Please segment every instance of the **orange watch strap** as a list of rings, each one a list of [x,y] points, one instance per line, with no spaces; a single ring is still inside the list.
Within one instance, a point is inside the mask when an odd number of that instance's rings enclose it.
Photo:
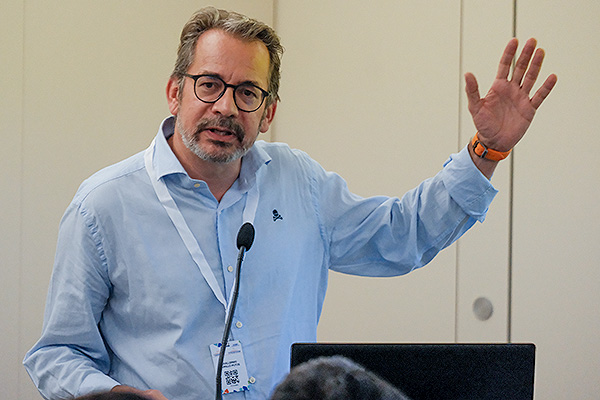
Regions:
[[[471,142],[471,146],[474,152],[478,157],[494,161],[499,161],[505,159],[511,153],[512,149],[504,152],[497,151],[489,148],[479,141],[477,132]]]

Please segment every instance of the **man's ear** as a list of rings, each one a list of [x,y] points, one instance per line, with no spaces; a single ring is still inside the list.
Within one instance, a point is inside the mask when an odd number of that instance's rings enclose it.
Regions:
[[[177,115],[179,108],[179,79],[175,77],[171,77],[167,84],[166,91],[168,106],[170,111],[172,115]]]
[[[277,107],[277,101],[274,101],[273,103],[268,106],[265,112],[265,115],[261,122],[260,128],[260,132],[263,133],[267,132],[274,118]]]

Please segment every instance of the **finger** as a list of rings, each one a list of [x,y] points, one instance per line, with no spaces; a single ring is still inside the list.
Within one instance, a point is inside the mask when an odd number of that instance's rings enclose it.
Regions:
[[[520,85],[523,77],[528,68],[531,59],[535,49],[537,42],[534,38],[530,38],[525,44],[521,53],[517,61],[513,72],[512,81],[517,83]]]
[[[537,110],[545,99],[549,94],[555,85],[557,81],[557,77],[555,74],[551,74],[546,80],[542,86],[538,89],[532,98],[531,101],[532,106]]]
[[[545,54],[544,49],[538,49],[535,53],[534,57],[528,70],[522,85],[522,89],[528,94],[529,94],[535,83],[539,75],[540,70],[542,65]]]
[[[473,113],[476,109],[480,101],[480,95],[477,81],[475,77],[472,73],[465,73],[465,90],[467,97],[469,110]]]
[[[515,37],[508,42],[508,43],[504,51],[500,61],[496,77],[498,79],[507,79],[509,74],[512,62],[518,46],[518,41]]]

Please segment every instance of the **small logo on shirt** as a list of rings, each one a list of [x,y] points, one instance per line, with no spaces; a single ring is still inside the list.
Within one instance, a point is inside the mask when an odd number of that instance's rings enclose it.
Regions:
[[[273,220],[274,222],[278,220],[283,220],[283,218],[278,212],[275,208],[272,212],[273,214]]]

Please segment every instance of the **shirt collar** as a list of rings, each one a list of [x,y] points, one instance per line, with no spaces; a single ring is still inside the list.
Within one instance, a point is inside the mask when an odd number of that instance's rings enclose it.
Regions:
[[[174,133],[175,123],[175,116],[169,116],[162,122],[157,135],[153,164],[156,170],[158,179],[171,174],[183,174],[187,175],[187,173],[171,149],[167,141]],[[243,158],[242,163],[239,180],[241,187],[246,188],[252,186],[255,182],[257,173],[261,167],[270,163],[271,159],[265,150],[255,144]]]

